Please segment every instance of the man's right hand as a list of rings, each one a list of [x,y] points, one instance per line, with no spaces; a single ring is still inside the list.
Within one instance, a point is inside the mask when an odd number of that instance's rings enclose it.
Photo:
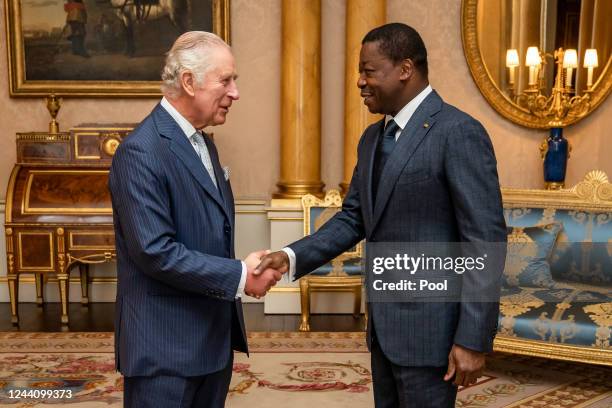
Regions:
[[[268,269],[261,273],[254,268],[259,263],[263,255],[267,254],[271,251],[265,251],[258,251],[250,254],[244,261],[247,266],[247,276],[244,290],[245,294],[254,297],[258,299],[266,295],[266,294],[282,277],[282,273],[274,269]]]
[[[286,252],[282,251],[277,251],[275,252],[269,253],[262,257],[260,263],[255,269],[255,274],[260,274],[265,272],[269,269],[273,269],[278,271],[282,273],[286,273],[289,269],[290,265],[289,261],[289,257]]]
[[[256,274],[254,269],[247,269],[247,276],[244,290],[247,295],[254,297],[258,299],[266,295],[266,294],[282,277],[281,273],[273,269],[269,269],[262,273],[258,273]]]

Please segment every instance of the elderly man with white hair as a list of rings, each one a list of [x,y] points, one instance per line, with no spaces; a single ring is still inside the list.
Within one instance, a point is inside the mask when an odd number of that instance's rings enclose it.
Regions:
[[[247,352],[247,344],[240,297],[245,294],[262,297],[282,277],[278,271],[268,270],[257,276],[253,273],[264,251],[252,253],[243,262],[234,258],[234,201],[228,177],[221,168],[215,145],[202,129],[224,123],[230,106],[239,98],[234,59],[229,46],[214,34],[203,32],[187,32],[178,38],[168,54],[162,74],[164,98],[119,147],[114,157],[109,178],[113,207],[117,255],[118,281],[115,324],[116,368],[125,376],[124,403],[125,407],[223,407],[232,374],[233,350]]]

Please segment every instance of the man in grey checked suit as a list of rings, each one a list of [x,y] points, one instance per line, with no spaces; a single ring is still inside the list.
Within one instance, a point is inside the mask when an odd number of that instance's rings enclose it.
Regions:
[[[124,376],[124,406],[129,407],[223,407],[232,373],[233,350],[248,352],[240,295],[263,296],[281,277],[281,273],[271,270],[265,275],[254,275],[254,270],[264,252],[250,254],[244,261],[234,259],[234,203],[230,183],[220,165],[217,151],[211,139],[200,130],[206,127],[223,124],[230,106],[239,98],[233,56],[228,45],[214,34],[203,32],[188,32],[179,37],[168,54],[162,76],[164,98],[119,147],[113,159],[109,180],[113,205],[118,265],[118,282],[115,325],[116,366]]]
[[[263,258],[258,271],[271,267],[292,273],[298,278],[312,271],[365,238],[368,242],[484,242],[503,243],[507,239],[494,153],[489,137],[481,124],[468,115],[445,103],[429,85],[426,48],[419,34],[407,25],[395,23],[375,28],[364,37],[360,54],[358,87],[370,112],[386,114],[386,118],[367,127],[358,145],[358,161],[341,211],[315,233]],[[370,347],[376,407],[454,407],[457,386],[473,384],[484,368],[485,353],[490,352],[496,331],[499,302],[458,302],[372,302],[368,304],[370,315],[367,339]],[[492,280],[498,290],[501,271],[493,270]]]

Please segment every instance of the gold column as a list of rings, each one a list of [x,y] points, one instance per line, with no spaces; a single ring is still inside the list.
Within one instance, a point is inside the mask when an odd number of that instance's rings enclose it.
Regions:
[[[321,0],[282,0],[282,68],[281,91],[281,169],[280,180],[277,184],[279,191],[274,194],[274,198],[298,198],[305,194],[322,195],[323,187],[320,168],[321,158],[321,108],[320,104],[321,90],[321,69],[320,65],[321,43]]]
[[[363,130],[370,124],[380,119],[380,116],[371,114],[363,103],[357,83],[359,75],[358,70],[358,65],[361,42],[366,33],[372,29],[385,23],[386,19],[386,0],[347,0],[346,6],[345,87],[344,142],[344,175],[343,180],[340,184],[343,194],[347,191],[357,159],[357,145]]]

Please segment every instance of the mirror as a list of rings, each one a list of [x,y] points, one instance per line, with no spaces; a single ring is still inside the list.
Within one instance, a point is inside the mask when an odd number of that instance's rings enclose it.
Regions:
[[[584,117],[599,105],[609,93],[612,86],[611,50],[612,46],[612,25],[607,21],[612,14],[612,1],[606,0],[463,0],[462,21],[463,46],[471,72],[482,93],[497,111],[515,123],[534,128],[550,128],[552,122],[561,127],[575,122]],[[544,104],[555,92],[561,94],[560,98],[566,98],[568,106],[582,104],[582,109],[568,112],[563,116],[544,113]]]

